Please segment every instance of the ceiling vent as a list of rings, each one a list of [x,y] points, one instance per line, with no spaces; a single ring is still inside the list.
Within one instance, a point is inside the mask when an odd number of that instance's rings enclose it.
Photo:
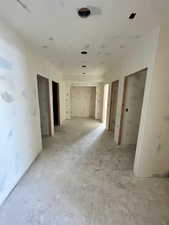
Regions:
[[[92,11],[88,8],[85,7],[81,8],[78,10],[78,15],[82,18],[86,18],[90,16],[91,12]]]

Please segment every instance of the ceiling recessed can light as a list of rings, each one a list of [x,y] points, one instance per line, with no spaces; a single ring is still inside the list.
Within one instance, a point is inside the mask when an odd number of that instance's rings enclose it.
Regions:
[[[81,51],[81,54],[85,55],[86,53],[87,55],[87,51]]]
[[[135,12],[134,12],[130,14],[129,19],[131,20],[135,18],[136,14]]]
[[[83,7],[79,9],[78,10],[78,15],[82,18],[87,18],[89,15],[90,17],[91,11],[89,8]]]
[[[85,72],[81,73],[85,75],[86,73]]]
[[[83,68],[88,67],[86,65],[82,65]]]

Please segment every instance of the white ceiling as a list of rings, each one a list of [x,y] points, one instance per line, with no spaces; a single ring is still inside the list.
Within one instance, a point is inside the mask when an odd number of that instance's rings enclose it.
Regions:
[[[18,4],[17,0],[1,0],[0,14],[6,21],[26,37],[31,42],[36,46],[38,51],[46,56],[62,70],[65,76],[85,77],[100,76],[104,75],[126,52],[130,50],[131,46],[136,43],[141,36],[155,28],[158,24],[163,22],[169,18],[169,0],[84,0],[20,0],[28,7],[28,11],[24,9]],[[98,15],[92,15],[88,18],[84,19],[80,18],[77,14],[77,9],[85,6],[96,7],[100,14]],[[131,21],[128,18],[131,12],[136,12],[137,14],[135,19]],[[80,52],[85,49],[88,51],[88,55],[81,55]],[[81,65],[87,65],[87,68],[81,68]],[[48,40],[51,36],[54,40]],[[86,72],[86,75],[82,75],[82,72]],[[43,48],[44,44],[48,48]]]

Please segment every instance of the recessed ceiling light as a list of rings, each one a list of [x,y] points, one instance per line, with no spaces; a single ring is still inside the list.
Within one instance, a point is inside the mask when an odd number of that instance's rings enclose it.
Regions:
[[[90,17],[91,11],[89,8],[83,7],[84,8],[80,8],[78,11],[78,15],[82,18],[87,18],[89,15]]]
[[[45,48],[49,48],[48,47],[47,45],[45,45],[41,47]]]
[[[88,67],[86,65],[82,65],[83,68]]]
[[[86,53],[87,55],[87,51],[81,51],[81,54],[85,55]]]
[[[82,74],[86,74],[84,71]]]
[[[131,20],[135,18],[136,14],[135,12],[134,12],[130,14],[129,19]]]

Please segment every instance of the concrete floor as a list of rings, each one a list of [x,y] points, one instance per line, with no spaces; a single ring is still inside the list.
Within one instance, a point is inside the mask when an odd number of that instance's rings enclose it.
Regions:
[[[96,121],[83,119],[76,119],[65,122],[63,127],[57,130],[55,137],[45,139],[44,147],[45,149],[9,197],[5,203],[0,209],[0,225],[169,225],[169,179],[160,178],[144,179],[136,178],[132,176],[132,169],[134,157],[134,150],[132,146],[124,147],[118,147],[112,143],[112,137],[111,133],[105,131],[102,125]]]

